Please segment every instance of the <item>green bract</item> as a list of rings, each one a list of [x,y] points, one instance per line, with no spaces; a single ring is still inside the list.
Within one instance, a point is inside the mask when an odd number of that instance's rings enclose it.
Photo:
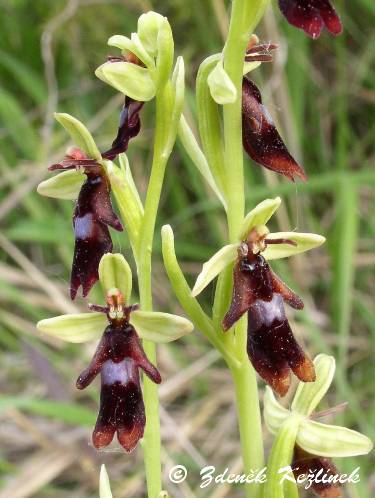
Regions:
[[[39,321],[37,327],[40,332],[59,338],[68,342],[80,343],[99,338],[108,323],[106,315],[98,312],[91,313],[69,314]],[[173,341],[193,331],[193,325],[189,320],[172,314],[159,312],[149,312],[138,310],[132,312],[129,321],[135,328],[139,336],[150,341],[163,343]],[[105,293],[115,288],[119,289],[124,297],[127,304],[130,298],[132,277],[131,270],[124,257],[120,254],[107,253],[102,257],[99,267],[100,282]]]
[[[303,449],[309,453],[324,457],[345,457],[366,454],[371,451],[373,444],[369,438],[355,431],[343,427],[319,423],[309,418],[327,391],[333,379],[335,368],[335,361],[333,357],[321,353],[315,358],[314,363],[316,374],[316,381],[312,383],[306,383],[300,382],[290,409],[285,408],[276,400],[272,390],[267,385],[264,400],[264,415],[266,424],[271,433],[278,434],[282,430],[288,420],[292,417],[297,430],[293,432],[294,441]]]
[[[184,116],[182,115],[180,120],[178,132],[178,136],[187,153],[194,164],[205,179],[220,201],[226,210],[227,204],[223,194],[216,182],[216,181],[211,171],[206,158]]]
[[[127,157],[125,153],[119,155],[120,167],[116,166],[113,162],[105,160],[103,163],[107,177],[110,183],[112,192],[115,198],[128,234],[132,247],[135,248],[138,242],[144,211],[137,189],[134,183],[131,171]]]
[[[106,466],[102,463],[100,473],[99,494],[99,498],[112,498],[112,496],[108,474],[106,470]]]
[[[258,233],[264,234],[267,239],[288,239],[296,242],[296,246],[285,243],[267,246],[262,255],[269,260],[288,257],[311,249],[320,246],[326,239],[320,235],[305,233],[285,232],[269,233],[266,224],[280,205],[282,200],[278,197],[274,199],[266,199],[255,207],[245,218],[242,225],[239,238],[237,243],[225,246],[212,256],[203,266],[192,292],[193,296],[197,295],[217,276],[229,265],[235,261],[237,257],[237,251],[240,245],[241,241],[245,240],[253,229],[257,229]]]
[[[233,83],[228,75],[224,69],[222,60],[221,58],[214,68],[208,76],[207,81],[210,91],[211,95],[215,102],[221,105],[233,103],[236,101],[237,95],[236,89]]]

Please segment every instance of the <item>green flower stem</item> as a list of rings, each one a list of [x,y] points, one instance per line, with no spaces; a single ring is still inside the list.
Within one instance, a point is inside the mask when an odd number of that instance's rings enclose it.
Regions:
[[[284,473],[280,475],[279,470],[283,468],[291,465],[296,438],[299,427],[299,416],[296,414],[289,417],[288,418],[280,429],[273,444],[267,467],[267,480],[264,489],[264,497],[280,498],[284,498],[285,495],[284,490],[285,481],[281,484],[280,482]],[[290,482],[288,486],[288,495],[291,496],[293,491],[295,495],[295,489],[297,485]]]
[[[237,92],[237,97],[234,103],[225,105],[223,113],[224,121],[225,163],[227,169],[228,218],[230,241],[235,243],[244,214],[245,200],[243,165],[242,126],[241,113],[243,68],[245,51],[251,34],[264,12],[269,0],[233,0],[229,32],[224,51],[224,67],[235,87]]]
[[[174,141],[168,126],[168,117],[172,113],[173,99],[171,85],[169,81],[156,97],[156,119],[154,151],[151,173],[145,205],[144,215],[136,257],[139,286],[141,310],[152,311],[152,294],[151,259],[155,225],[166,165],[169,158]],[[143,393],[146,416],[146,425],[143,442],[145,467],[148,493],[148,498],[157,498],[162,489],[161,470],[161,449],[159,411],[158,386],[144,376],[143,383]],[[143,340],[143,346],[146,354],[150,361],[156,365],[156,350],[155,343]]]
[[[236,242],[245,211],[245,200],[243,160],[241,104],[242,100],[242,85],[244,56],[250,35],[264,12],[269,0],[233,0],[229,32],[224,51],[224,68],[236,88],[237,96],[235,103],[225,105],[223,110],[225,151],[224,152],[226,170],[227,200],[228,206],[227,213],[229,236],[230,242]],[[258,393],[255,372],[246,355],[247,321],[244,317],[235,328],[235,339],[239,356],[242,360],[240,368],[231,369],[235,386],[237,407],[245,474],[255,468],[262,469],[264,462],[261,419]],[[246,496],[253,498],[260,496],[261,490],[247,485]],[[228,272],[225,279],[229,288],[231,284]]]
[[[238,421],[241,441],[243,458],[245,473],[250,473],[251,470],[260,470],[264,467],[263,454],[263,444],[261,426],[261,421],[257,391],[257,385],[254,371],[246,355],[246,357],[239,367],[231,367],[231,371],[235,388]],[[246,496],[250,498],[256,498],[261,496],[262,484],[246,484]]]

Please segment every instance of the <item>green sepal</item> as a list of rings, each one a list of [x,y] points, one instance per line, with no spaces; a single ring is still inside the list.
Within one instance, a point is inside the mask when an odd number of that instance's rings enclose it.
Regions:
[[[230,244],[224,246],[211,257],[208,261],[204,263],[202,270],[198,276],[196,282],[192,291],[192,296],[197,296],[209,283],[231,263],[235,261],[237,257],[237,253],[239,244]]]
[[[158,312],[150,312],[139,310],[132,312],[130,318],[130,322],[135,328],[140,337],[147,340],[159,343],[165,343],[173,341],[192,332],[194,327],[190,321],[182,317],[168,313]]]
[[[314,358],[314,364],[316,376],[315,382],[304,383],[300,382],[297,389],[291,406],[291,410],[300,413],[301,415],[310,416],[324,396],[328,390],[332,382],[335,371],[335,357],[324,354],[320,354]]]
[[[66,129],[75,145],[85,153],[89,158],[101,161],[102,158],[99,150],[95,143],[94,139],[86,127],[77,119],[70,115],[66,113],[55,113],[54,116],[57,121]]]
[[[68,342],[77,343],[82,343],[100,338],[104,330],[108,323],[106,315],[98,312],[94,312],[90,313],[68,314],[42,320],[37,323],[37,329],[41,332]]]
[[[67,200],[75,200],[77,199],[83,183],[86,179],[86,177],[82,171],[78,170],[69,170],[60,173],[41,182],[37,188],[37,192],[41,195],[53,198]]]
[[[310,453],[324,457],[348,457],[367,454],[372,450],[373,444],[368,437],[356,431],[343,427],[325,424],[304,418],[301,422],[297,436],[297,443],[301,448]]]
[[[126,62],[106,62],[97,68],[95,72],[97,77],[117,90],[135,100],[143,102],[151,100],[155,95],[156,90],[155,85],[149,70],[132,63]]]
[[[109,290],[116,288],[120,291],[124,298],[126,303],[129,303],[132,287],[132,273],[129,265],[122,254],[118,254],[106,253],[101,259],[99,265],[99,279],[105,295],[106,295]]]

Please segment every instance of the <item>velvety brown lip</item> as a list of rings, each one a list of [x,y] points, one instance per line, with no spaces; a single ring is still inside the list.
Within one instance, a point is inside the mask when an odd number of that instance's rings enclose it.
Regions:
[[[290,180],[294,182],[297,177],[306,182],[307,177],[304,171],[289,153],[285,144],[279,134],[269,113],[263,104],[261,94],[255,83],[244,77],[242,89],[242,123],[243,145],[245,150],[252,159],[259,164],[275,172],[283,175]]]
[[[279,6],[281,11],[291,25],[303,30],[311,37],[315,39],[319,37],[324,27],[325,26],[331,34],[336,35],[340,34],[343,28],[340,18],[329,0],[279,0]]]
[[[143,435],[146,420],[139,375],[139,369],[143,370],[150,379],[156,383],[161,383],[161,376],[157,369],[150,363],[145,354],[138,336],[133,326],[128,323],[127,319],[113,321],[106,329],[90,364],[79,376],[76,384],[78,389],[83,389],[89,385],[100,372],[101,376],[101,392],[99,413],[92,437],[94,446],[99,449],[109,445],[117,431],[118,441],[128,453],[133,450]]]

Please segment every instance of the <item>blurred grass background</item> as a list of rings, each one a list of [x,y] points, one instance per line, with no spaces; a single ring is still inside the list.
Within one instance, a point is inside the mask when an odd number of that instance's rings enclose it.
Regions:
[[[47,174],[46,167],[62,156],[68,144],[66,133],[53,122],[52,113],[57,110],[71,113],[87,124],[101,147],[108,146],[115,134],[122,97],[96,79],[92,71],[111,53],[105,41],[111,34],[134,32],[139,13],[152,8],[169,17],[175,35],[176,53],[184,55],[187,71],[187,115],[194,120],[194,80],[200,61],[209,54],[220,50],[226,33],[228,1],[220,0],[130,0],[126,1],[96,0],[0,0],[0,224],[0,342],[1,346],[0,397],[0,497],[84,498],[97,496],[99,463],[106,462],[116,498],[145,496],[141,448],[128,457],[117,449],[97,454],[89,443],[98,401],[98,383],[83,392],[75,391],[75,378],[88,362],[95,345],[71,345],[37,335],[34,322],[42,318],[86,308],[82,299],[72,304],[68,298],[68,283],[73,247],[71,227],[72,202],[39,198],[34,189]],[[375,247],[374,188],[374,79],[375,5],[373,0],[335,1],[346,30],[337,40],[324,33],[316,43],[285,23],[276,7],[270,10],[257,32],[261,39],[281,44],[273,64],[261,68],[254,77],[262,89],[264,100],[292,151],[309,173],[309,183],[295,186],[249,163],[246,167],[248,209],[267,196],[281,195],[285,204],[272,228],[316,232],[328,236],[327,245],[317,251],[272,265],[304,298],[307,309],[296,314],[288,310],[296,335],[313,357],[320,352],[334,353],[339,363],[336,378],[322,409],[348,400],[348,410],[326,422],[344,424],[375,438],[374,355],[375,317],[373,311]],[[240,473],[241,461],[231,379],[222,361],[197,332],[179,342],[159,348],[160,367],[165,380],[160,390],[165,485],[173,497],[241,497],[241,488],[221,486],[199,490],[199,469],[207,464]],[[221,246],[225,236],[225,223],[221,209],[178,143],[168,168],[158,224],[154,256],[155,308],[180,313],[161,263],[159,228],[168,221],[175,230],[177,252],[188,278],[193,281],[204,261]],[[150,167],[150,145],[153,134],[153,104],[148,104],[142,112],[143,131],[130,145],[129,157],[139,190],[144,194]],[[345,488],[345,496],[366,498],[375,495],[374,461],[369,456],[354,460],[337,460],[340,471],[351,471],[360,464],[361,484]],[[185,464],[190,474],[186,482],[176,487],[167,480],[168,469],[175,463]],[[126,235],[113,233],[115,245],[131,261]],[[89,301],[101,302],[100,290],[94,289]],[[201,297],[207,306],[212,298],[212,288]],[[272,440],[264,430],[267,450]]]

